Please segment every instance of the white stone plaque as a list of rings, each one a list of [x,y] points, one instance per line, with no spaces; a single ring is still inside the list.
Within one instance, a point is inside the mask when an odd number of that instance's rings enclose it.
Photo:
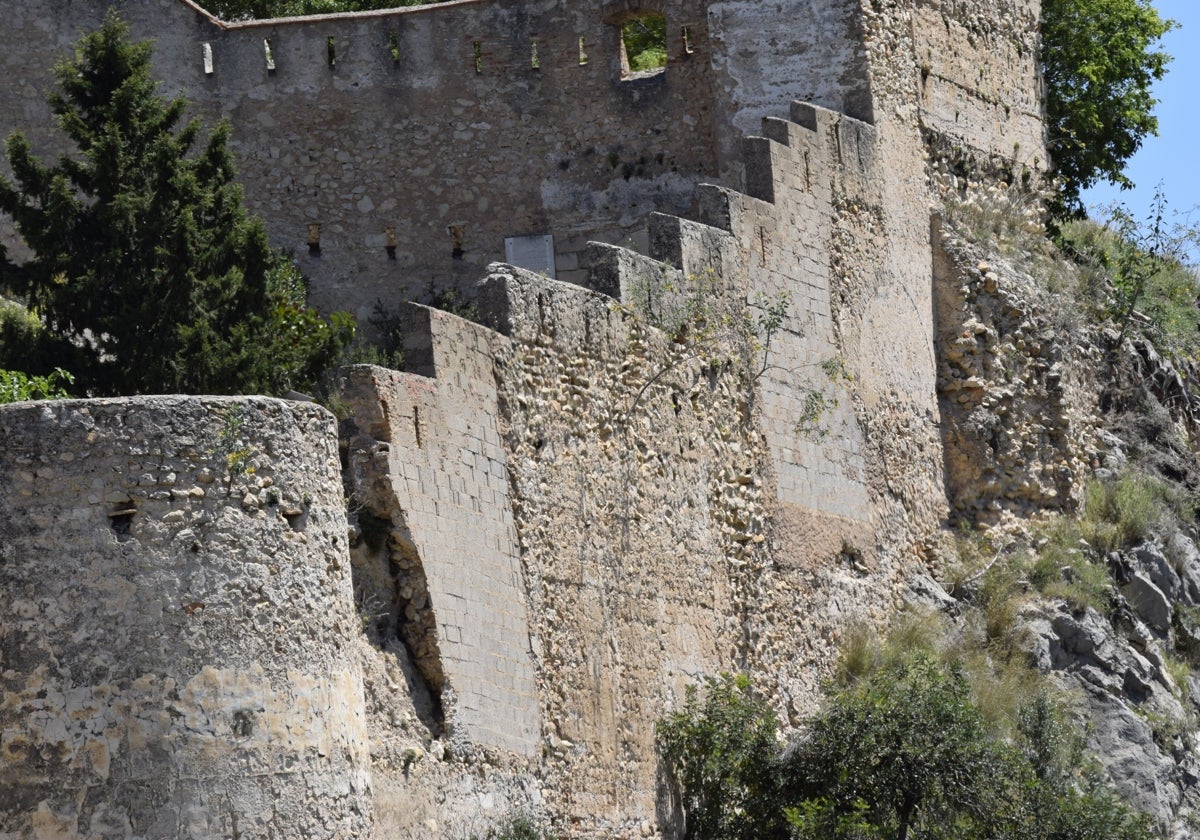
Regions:
[[[505,237],[506,260],[509,264],[544,275],[556,280],[554,250],[554,239],[552,235],[531,235],[533,236]]]

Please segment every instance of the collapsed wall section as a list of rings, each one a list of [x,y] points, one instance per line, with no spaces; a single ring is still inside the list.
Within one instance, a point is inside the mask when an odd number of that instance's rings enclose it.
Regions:
[[[1094,337],[1073,322],[1076,315],[1003,260],[985,259],[983,251],[964,242],[953,229],[941,223],[935,226],[933,283],[938,340],[938,392],[942,416],[946,490],[954,520],[994,523],[1005,513],[1025,516],[1050,510],[1071,511],[1078,503],[1084,481],[1098,459],[1096,442],[1101,388],[1096,378],[1103,355]]]
[[[361,365],[343,370],[339,388],[356,428],[349,441],[349,476],[354,506],[364,506],[387,521],[394,565],[404,578],[396,581],[399,611],[397,630],[432,691],[443,702],[446,728],[470,742],[531,756],[537,749],[541,732],[531,658],[529,622],[512,513],[506,456],[501,444],[493,361],[503,339],[486,329],[449,314],[414,306],[405,332],[407,362],[427,376]]]
[[[370,824],[370,779],[359,665],[345,643],[358,622],[352,610],[345,519],[333,418],[320,407],[267,399],[149,397],[136,399],[23,403],[0,407],[0,709],[0,824],[13,837],[367,837]]]

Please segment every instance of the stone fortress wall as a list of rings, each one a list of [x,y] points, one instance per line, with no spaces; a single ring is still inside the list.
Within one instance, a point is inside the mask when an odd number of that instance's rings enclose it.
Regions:
[[[778,4],[657,0],[565,5],[556,1],[471,0],[384,12],[233,24],[220,23],[186,0],[127,0],[116,4],[139,38],[153,38],[164,92],[185,94],[204,119],[231,118],[234,147],[249,209],[264,216],[273,242],[296,253],[321,308],[349,308],[365,323],[378,300],[389,307],[452,286],[469,295],[483,267],[505,256],[505,237],[553,236],[554,264],[527,266],[571,282],[586,276],[581,260],[588,240],[643,244],[644,219],[652,211],[685,213],[700,180],[740,181],[739,134],[756,133],[762,116],[786,117],[790,100],[807,101],[870,122],[873,118],[872,83],[864,50],[864,14],[856,2],[796,0]],[[926,111],[939,132],[970,125],[973,145],[1008,156],[1015,141],[1029,151],[1041,145],[1036,96],[1028,93],[1035,69],[1027,47],[1024,64],[1003,61],[1020,31],[995,44],[962,30],[959,10],[920,3],[921,51],[940,63],[945,53],[929,18],[947,19],[945,39],[956,46],[926,78]],[[39,0],[10,10],[6,73],[18,82],[0,90],[0,131],[26,130],[40,149],[53,149],[44,97],[51,84],[49,70],[82,32],[97,26],[108,3]],[[643,78],[622,79],[618,23],[631,15],[654,12],[667,17],[669,63],[664,72]],[[311,225],[321,250],[309,254]],[[1017,101],[1009,115],[987,112]]]
[[[546,812],[565,833],[594,837],[672,835],[679,817],[658,790],[652,723],[700,677],[725,670],[750,672],[792,723],[806,714],[848,621],[881,621],[897,604],[920,537],[947,515],[937,384],[927,148],[1036,168],[1041,139],[1035,91],[1036,3],[892,2],[603,6],[599,9],[478,1],[390,12],[222,26],[186,2],[131,0],[120,7],[139,33],[157,36],[159,72],[207,113],[231,113],[247,196],[278,242],[295,244],[321,305],[368,312],[375,299],[419,298],[426,268],[477,297],[479,324],[417,305],[406,309],[406,372],[354,367],[343,374],[343,478],[350,511],[349,545],[338,546],[339,588],[305,611],[303,621],[362,667],[361,713],[331,702],[330,720],[365,719],[370,758],[353,726],[339,757],[303,748],[314,778],[355,779],[324,811],[279,799],[310,836],[465,836],[512,807]],[[648,306],[669,314],[673,300],[700,285],[715,305],[757,314],[786,292],[791,303],[760,367],[690,356],[637,312]],[[672,59],[659,77],[621,81],[614,25],[634,9],[666,11]],[[47,1],[13,13],[26,68],[67,47],[92,6]],[[482,266],[502,253],[502,236],[548,230],[555,238],[561,282],[509,265]],[[37,521],[14,515],[8,527],[37,535],[19,552],[40,564],[77,538],[54,525],[76,514],[57,489]],[[21,838],[38,836],[40,812],[70,809],[32,775],[20,787]],[[291,443],[324,494],[341,493],[328,445],[298,432]],[[224,500],[221,517],[245,516],[257,527],[284,513],[265,486]],[[21,405],[0,411],[21,458],[54,415]],[[223,433],[187,431],[206,402],[179,400],[176,450]],[[229,814],[256,814],[255,795],[233,776],[215,777],[208,791],[231,789]],[[0,709],[22,701],[38,666],[17,664]],[[11,112],[39,116],[34,82],[7,92]],[[87,561],[125,545],[113,527],[85,544]],[[815,434],[796,428],[812,392],[825,397]],[[229,654],[215,643],[187,666],[220,671]],[[128,810],[121,783],[100,781],[92,797]],[[380,231],[390,199],[398,246],[392,263]],[[20,493],[22,469],[5,463],[0,490]],[[246,444],[267,462],[286,448],[272,439]],[[321,224],[321,255],[307,255],[308,223]],[[169,534],[156,534],[152,562],[173,556]],[[251,645],[263,640],[251,620],[229,614]],[[155,406],[115,402],[124,417],[151,416]],[[0,594],[28,587],[6,563]],[[44,456],[81,455],[84,445],[69,439]],[[255,746],[235,739],[224,747],[253,762]],[[206,799],[164,783],[182,803]],[[537,39],[539,68],[526,64]]]

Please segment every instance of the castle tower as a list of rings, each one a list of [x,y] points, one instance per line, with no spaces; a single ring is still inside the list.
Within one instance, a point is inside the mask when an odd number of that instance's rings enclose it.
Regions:
[[[359,626],[352,599],[334,420],[320,407],[268,399],[152,398],[25,404],[0,407],[0,731],[0,826],[13,838],[364,837],[368,828],[370,792],[361,675],[348,643]]]

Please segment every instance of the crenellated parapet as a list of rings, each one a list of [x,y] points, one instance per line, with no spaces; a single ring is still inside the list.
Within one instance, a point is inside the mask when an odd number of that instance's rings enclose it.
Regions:
[[[1030,8],[964,11],[923,1],[898,18],[866,11],[851,0],[754,5],[681,0],[563,5],[555,0],[468,0],[376,12],[232,23],[217,21],[189,0],[127,0],[117,5],[138,38],[154,39],[163,94],[183,94],[206,120],[228,117],[248,206],[266,220],[273,243],[293,252],[312,282],[313,301],[325,310],[349,308],[365,323],[377,299],[391,306],[450,287],[468,293],[489,262],[505,259],[574,283],[585,281],[588,242],[640,243],[651,211],[685,215],[700,182],[743,183],[742,136],[757,133],[763,117],[799,122],[786,103],[804,100],[873,124],[879,98],[898,86],[930,133],[1036,168],[1042,159]],[[0,113],[9,114],[0,131],[25,130],[48,155],[61,150],[43,94],[51,87],[50,70],[82,32],[98,25],[108,3],[33,0],[8,18],[5,67],[22,82],[0,90]],[[664,16],[666,66],[656,73],[629,73],[623,58],[621,24],[643,14]],[[916,31],[916,39],[878,59],[874,43],[892,30]],[[749,171],[746,187],[754,195],[761,172]]]

